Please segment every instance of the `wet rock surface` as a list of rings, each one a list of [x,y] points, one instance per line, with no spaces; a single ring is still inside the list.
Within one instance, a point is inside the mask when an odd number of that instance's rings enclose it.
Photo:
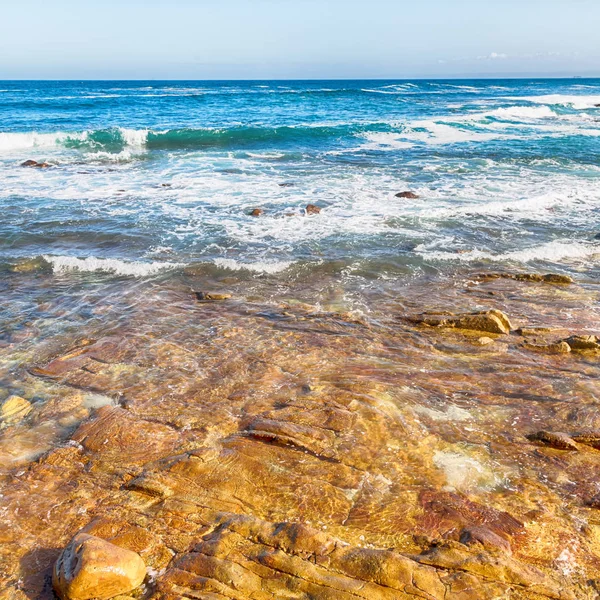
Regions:
[[[395,194],[396,199],[397,198],[408,199],[419,199],[420,197],[419,195],[411,191],[406,191]]]
[[[16,395],[31,405],[27,417],[0,430],[0,588],[5,598],[53,598],[52,569],[76,536],[89,536],[139,556],[149,571],[143,583],[114,593],[135,598],[338,599],[596,599],[594,581],[600,561],[600,518],[596,504],[600,460],[599,363],[594,351],[549,354],[527,351],[505,316],[532,330],[568,331],[563,338],[588,336],[600,326],[595,310],[599,292],[594,285],[551,286],[500,278],[469,288],[471,279],[425,282],[347,305],[345,290],[303,284],[268,297],[266,282],[206,281],[197,275],[169,285],[152,283],[97,294],[94,320],[58,336],[54,325],[44,330],[49,315],[64,315],[65,295],[44,303],[39,321],[29,316],[0,347],[1,357],[11,357],[1,376],[11,384],[2,401]],[[231,289],[237,301],[199,303],[189,289]],[[45,336],[29,338],[22,333],[35,325]],[[410,319],[423,314],[430,323]],[[369,300],[370,312],[358,311]]]

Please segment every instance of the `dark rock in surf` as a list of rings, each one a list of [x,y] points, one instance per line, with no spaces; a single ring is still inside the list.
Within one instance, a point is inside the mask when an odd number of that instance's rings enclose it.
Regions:
[[[278,184],[279,186],[280,187],[285,188],[289,187],[293,187],[295,184],[291,182],[283,182]]]
[[[307,215],[311,215],[318,214],[321,212],[321,208],[313,204],[308,204],[305,210]]]
[[[253,217],[258,217],[264,214],[264,210],[260,208],[255,208],[248,214]]]
[[[44,168],[47,168],[51,166],[49,163],[45,162],[41,162],[41,163],[34,160],[28,160],[24,162],[19,165],[23,167]]]
[[[420,197],[419,195],[411,191],[405,191],[403,192],[398,193],[394,196],[397,198],[412,199],[419,199]]]

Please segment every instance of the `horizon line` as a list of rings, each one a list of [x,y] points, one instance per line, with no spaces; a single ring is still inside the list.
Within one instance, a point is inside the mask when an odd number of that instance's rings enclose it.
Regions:
[[[269,78],[162,78],[155,77],[145,78],[92,78],[82,77],[60,78],[32,78],[4,79],[0,77],[0,81],[5,82],[68,82],[87,81],[91,82],[122,81],[132,82],[139,81],[199,82],[228,82],[232,81],[243,82],[258,82],[275,81],[298,82],[347,81],[442,81],[465,80],[477,81],[494,80],[561,80],[584,79],[600,79],[600,74],[596,75],[545,75],[470,75],[436,76],[426,77],[422,76],[412,77],[329,77],[307,78],[296,77],[290,78],[277,77]]]

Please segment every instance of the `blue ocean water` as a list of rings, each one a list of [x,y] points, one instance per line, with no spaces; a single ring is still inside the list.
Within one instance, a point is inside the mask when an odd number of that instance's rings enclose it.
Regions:
[[[478,266],[512,266],[598,274],[600,219],[600,80],[564,80],[236,82],[109,81],[97,82],[0,82],[0,264],[10,268],[32,258],[57,272],[143,277],[198,264],[234,272],[274,274],[331,264],[344,273],[374,278]],[[43,169],[20,167],[27,158],[50,163]],[[421,196],[417,199],[399,199],[394,195],[408,189]],[[319,205],[321,214],[306,216],[304,209],[308,203]],[[248,215],[257,206],[265,211],[259,218]]]

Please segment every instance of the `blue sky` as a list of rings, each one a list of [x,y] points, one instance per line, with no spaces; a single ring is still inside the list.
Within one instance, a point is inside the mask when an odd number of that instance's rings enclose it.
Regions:
[[[600,75],[600,0],[221,0],[65,0],[16,2],[4,0],[0,25],[0,79],[44,78],[49,79],[147,79],[390,78],[480,76],[543,76]]]

